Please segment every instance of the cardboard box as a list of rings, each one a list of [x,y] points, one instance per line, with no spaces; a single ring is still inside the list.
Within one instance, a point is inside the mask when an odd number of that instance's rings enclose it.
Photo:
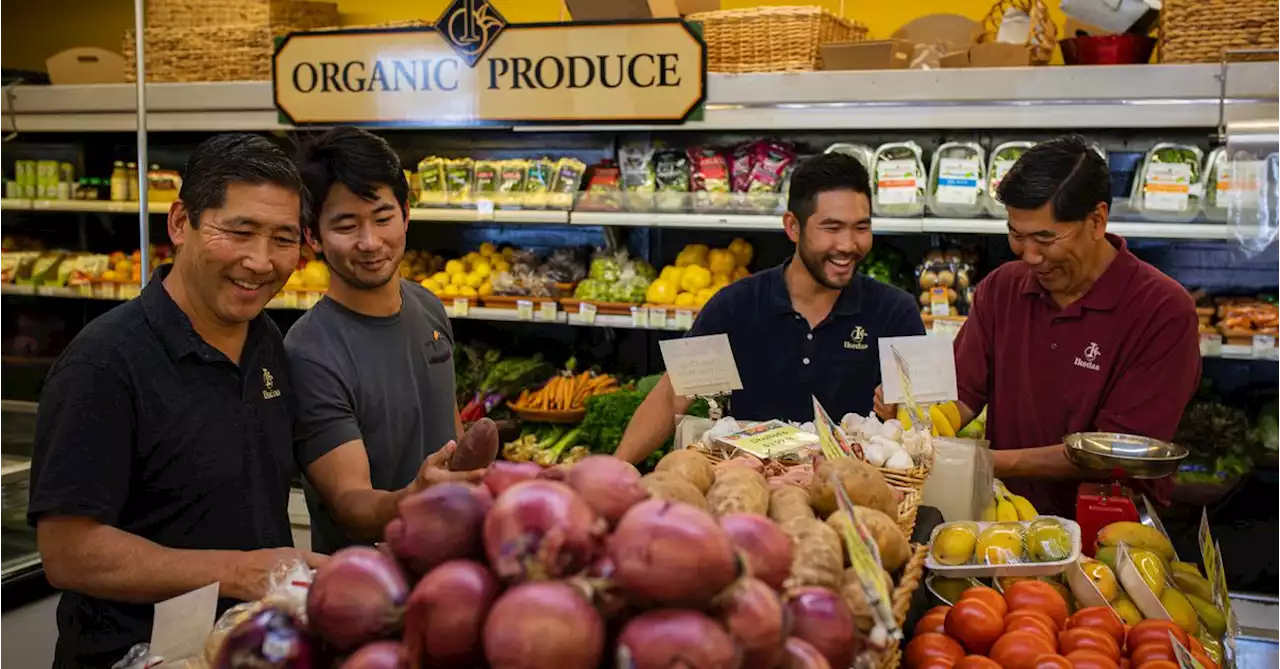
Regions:
[[[656,18],[678,18],[681,14],[677,0],[565,0],[572,20],[580,21],[634,20]]]
[[[125,62],[123,56],[117,53],[94,47],[74,47],[58,53],[47,59],[46,66],[51,83],[56,85],[125,83]]]
[[[912,43],[902,40],[880,40],[857,42],[824,44],[820,46],[823,70],[861,70],[904,69],[909,66],[914,47]]]

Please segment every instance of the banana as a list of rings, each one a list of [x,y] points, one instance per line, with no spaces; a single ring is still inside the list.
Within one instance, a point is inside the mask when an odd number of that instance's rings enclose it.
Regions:
[[[1015,522],[1019,520],[1018,514],[1013,504],[1006,495],[998,495],[996,503],[996,521],[1003,522],[1011,521]]]
[[[963,427],[961,424],[961,417],[959,409],[954,401],[948,401],[937,405],[940,410],[948,420],[953,432],[957,431]]]
[[[984,509],[981,515],[981,520],[984,522],[992,522],[996,521],[996,504],[994,501]]]
[[[936,436],[951,438],[956,437],[955,429],[949,419],[937,405],[932,405],[929,410],[929,413],[933,426],[936,431]]]
[[[1025,497],[1020,495],[1010,494],[1008,497],[1016,512],[1019,520],[1026,521],[1036,519],[1039,515],[1036,509]]]
[[[1159,556],[1166,564],[1177,557],[1172,545],[1168,538],[1160,531],[1137,522],[1123,521],[1107,525],[1097,534],[1097,546],[1114,546],[1124,542],[1132,549],[1139,548],[1150,550]]]

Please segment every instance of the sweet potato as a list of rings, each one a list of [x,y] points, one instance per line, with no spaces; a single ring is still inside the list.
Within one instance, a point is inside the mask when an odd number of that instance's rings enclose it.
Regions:
[[[839,508],[835,491],[829,478],[833,472],[853,504],[878,509],[895,520],[898,515],[898,497],[876,468],[856,458],[842,458],[824,461],[815,468],[815,473],[810,489],[811,503],[820,516],[825,518]]]
[[[883,567],[890,572],[896,571],[910,556],[910,544],[895,521],[878,510],[855,505],[854,511],[858,520],[871,534],[877,546]],[[840,509],[827,518],[827,522],[838,534],[842,532],[841,526],[848,522],[848,514]],[[851,564],[847,552],[844,557],[844,565]]]
[[[782,526],[783,531],[792,539],[793,557],[790,577],[785,584],[786,589],[810,585],[826,587],[838,591],[842,580],[842,551],[839,538],[835,531],[820,520],[802,517],[793,519]]]
[[[499,448],[499,437],[497,427],[493,420],[486,417],[475,422],[458,441],[456,449],[450,459],[448,466],[451,471],[467,471],[486,468],[494,462]]]
[[[706,499],[693,483],[671,471],[649,473],[641,478],[639,484],[652,498],[687,503],[705,511],[708,507]]]
[[[732,513],[753,513],[766,516],[769,508],[770,496],[766,480],[760,472],[748,467],[735,467],[717,470],[715,480],[706,495],[708,507],[712,514],[718,517]]]
[[[784,483],[775,487],[770,494],[769,511],[769,517],[776,523],[782,525],[796,518],[812,518],[816,517],[810,505],[809,494],[804,488],[791,484]]]
[[[859,630],[864,634],[869,633],[874,626],[875,618],[871,608],[866,598],[864,590],[855,570],[851,567],[844,571],[842,582],[839,592],[842,598],[853,612],[855,623]],[[893,592],[894,586],[891,577],[886,571],[883,575],[886,585],[886,589],[889,593]]]
[[[706,456],[694,450],[688,449],[679,449],[669,453],[660,460],[653,471],[658,472],[668,472],[678,475],[693,484],[701,495],[705,495],[714,481],[714,467]]]

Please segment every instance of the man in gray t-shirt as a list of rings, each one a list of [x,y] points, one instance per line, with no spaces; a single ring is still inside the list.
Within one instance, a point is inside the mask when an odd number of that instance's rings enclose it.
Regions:
[[[484,471],[450,472],[447,465],[461,429],[455,399],[452,329],[441,301],[424,288],[399,278],[399,265],[405,250],[408,186],[398,159],[383,139],[354,128],[336,128],[304,146],[297,163],[308,189],[310,219],[305,238],[331,268],[328,294],[293,326],[284,339],[298,404],[295,443],[299,464],[304,468],[314,552],[330,553],[349,545],[379,541],[401,498],[441,481],[476,480]]]

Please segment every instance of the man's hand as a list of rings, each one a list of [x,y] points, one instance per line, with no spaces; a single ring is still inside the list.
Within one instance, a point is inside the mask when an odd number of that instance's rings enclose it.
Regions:
[[[310,568],[317,568],[330,558],[327,556],[294,548],[277,548],[249,551],[240,553],[230,582],[220,583],[220,595],[243,601],[254,601],[262,598],[267,594],[270,576],[277,566],[284,562],[295,559],[302,559]]]
[[[897,405],[884,403],[883,387],[879,385],[875,388],[874,395],[874,410],[877,415],[883,422],[896,417],[897,413]]]
[[[413,492],[420,492],[436,484],[451,482],[478,482],[486,474],[487,469],[479,469],[468,471],[450,471],[447,466],[457,447],[456,441],[449,441],[442,448],[428,456],[421,467],[415,480],[410,486]]]

